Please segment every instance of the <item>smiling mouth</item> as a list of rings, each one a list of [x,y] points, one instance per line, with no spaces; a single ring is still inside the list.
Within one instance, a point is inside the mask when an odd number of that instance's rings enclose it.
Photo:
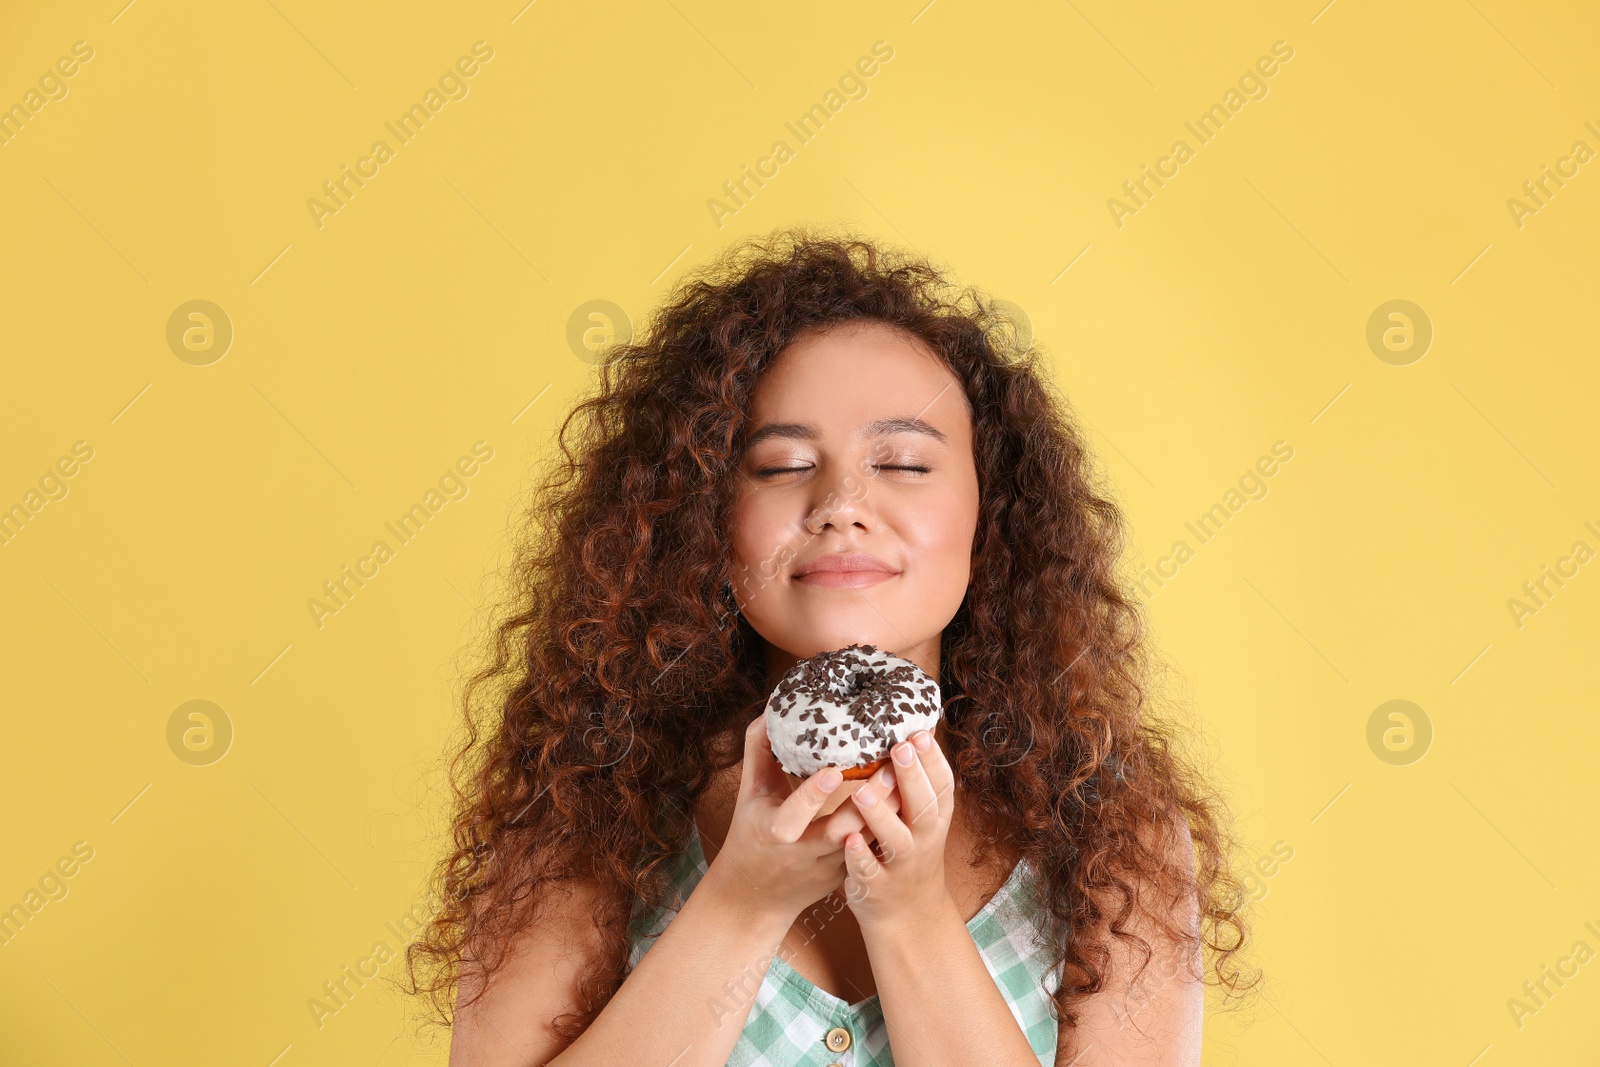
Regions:
[[[856,588],[874,585],[898,576],[897,572],[879,569],[862,570],[813,570],[805,574],[795,577],[794,581],[817,587],[828,588]]]

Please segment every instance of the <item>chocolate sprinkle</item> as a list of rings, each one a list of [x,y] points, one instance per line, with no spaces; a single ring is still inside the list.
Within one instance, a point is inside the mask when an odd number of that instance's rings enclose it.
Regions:
[[[918,729],[932,728],[943,710],[938,683],[913,663],[866,644],[854,644],[842,649],[827,651],[795,664],[780,680],[767,703],[768,726],[774,750],[785,769],[802,777],[826,765],[861,766],[887,756],[889,749]],[[774,723],[792,715],[797,723],[814,723],[803,731],[773,730]],[[838,750],[829,760],[821,756],[831,737]],[[826,724],[826,737],[818,727]]]

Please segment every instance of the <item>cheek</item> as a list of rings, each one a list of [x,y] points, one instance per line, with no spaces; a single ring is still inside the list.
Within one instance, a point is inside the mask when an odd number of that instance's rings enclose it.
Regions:
[[[959,494],[902,517],[907,539],[924,565],[940,576],[948,575],[952,582],[959,582],[963,587],[969,574],[976,519],[976,500]]]
[[[773,569],[775,557],[781,557],[786,540],[784,522],[770,506],[764,508],[752,498],[747,498],[735,506],[732,518],[731,550],[736,573],[744,571],[765,576]]]

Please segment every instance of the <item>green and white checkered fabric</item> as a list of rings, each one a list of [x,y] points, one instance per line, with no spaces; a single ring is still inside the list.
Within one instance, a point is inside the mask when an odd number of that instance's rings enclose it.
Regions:
[[[758,988],[752,990],[754,973],[741,991],[735,981],[724,1000],[706,1006],[713,1017],[736,1026],[748,1007],[748,1018],[726,1067],[889,1067],[894,1063],[878,996],[851,1005],[813,985],[776,956]],[[1058,1025],[1052,998],[1060,977],[1050,966],[1047,949],[1032,916],[1039,914],[1030,890],[1031,870],[1023,860],[1000,889],[967,924],[981,956],[1043,1067],[1053,1067],[1057,1047]],[[631,952],[628,967],[631,972],[663,931],[708,869],[697,831],[686,848],[674,861],[670,899],[665,906],[636,917],[630,932]],[[824,1040],[835,1027],[848,1031],[852,1040],[847,1050],[831,1051]]]

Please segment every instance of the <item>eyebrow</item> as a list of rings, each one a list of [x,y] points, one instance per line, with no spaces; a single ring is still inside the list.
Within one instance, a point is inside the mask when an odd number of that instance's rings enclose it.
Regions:
[[[911,417],[891,417],[874,420],[858,431],[858,436],[874,437],[897,433],[916,433],[931,437],[942,443],[947,443],[946,435],[930,424],[919,418]],[[768,438],[797,439],[811,441],[820,436],[817,430],[809,424],[788,422],[766,424],[748,436],[745,446],[747,449]]]

